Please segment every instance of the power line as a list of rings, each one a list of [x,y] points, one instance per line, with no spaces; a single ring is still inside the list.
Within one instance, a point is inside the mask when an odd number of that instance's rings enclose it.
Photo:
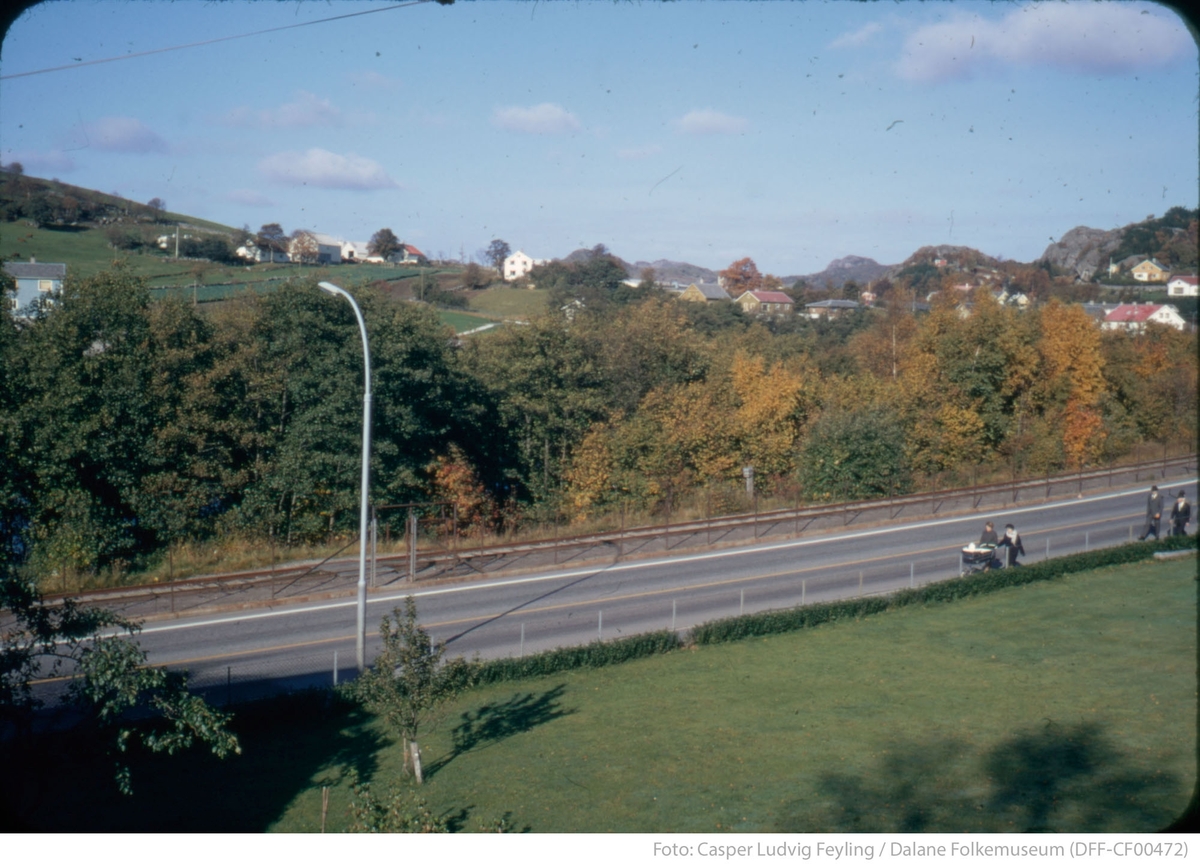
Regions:
[[[432,0],[408,0],[410,1],[385,7],[351,13],[305,22],[266,29],[243,34],[221,37],[203,41],[133,53],[107,58],[80,62],[67,65],[0,76],[0,80],[5,80],[79,68],[87,66],[124,60],[183,49],[204,46],[227,41],[303,27],[408,7],[430,2]]]

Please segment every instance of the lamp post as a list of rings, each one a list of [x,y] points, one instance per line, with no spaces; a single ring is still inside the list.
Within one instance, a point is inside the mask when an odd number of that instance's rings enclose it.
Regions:
[[[369,466],[372,397],[371,392],[370,363],[367,333],[361,310],[352,296],[342,288],[328,282],[319,282],[319,288],[332,295],[340,295],[350,302],[356,316],[362,339],[364,359],[364,382],[361,489],[360,498],[360,539],[359,572],[357,596],[356,662],[359,673],[365,669],[365,645],[366,623],[365,618],[366,596],[366,571],[368,516]]]

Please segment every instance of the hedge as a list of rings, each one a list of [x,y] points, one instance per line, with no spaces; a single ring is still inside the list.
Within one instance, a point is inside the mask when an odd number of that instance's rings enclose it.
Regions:
[[[1157,551],[1179,550],[1197,547],[1197,535],[1169,538],[1153,542],[1140,542],[1055,558],[1024,566],[983,572],[901,591],[887,596],[864,597],[720,619],[701,624],[691,631],[691,640],[698,645],[714,644],[752,637],[789,632],[839,620],[853,619],[909,605],[951,601],[990,593],[1004,588],[1057,579],[1075,573],[1108,566],[1143,561],[1150,558]]]
[[[719,619],[692,628],[689,641],[698,645],[708,645],[760,636],[789,632],[840,620],[855,619],[910,605],[945,602],[986,594],[1008,587],[1058,579],[1069,574],[1149,559],[1157,551],[1183,550],[1197,547],[1196,535],[1141,542],[1060,557],[1017,568],[988,571],[902,591],[886,596],[872,596]],[[506,658],[473,663],[463,669],[470,685],[484,685],[541,676],[572,670],[609,666],[682,648],[687,642],[674,631],[665,630],[609,641],[595,641],[583,646],[560,648],[517,658]]]

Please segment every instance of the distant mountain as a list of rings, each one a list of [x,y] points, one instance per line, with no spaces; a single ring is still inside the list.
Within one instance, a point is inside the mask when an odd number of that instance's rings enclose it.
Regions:
[[[640,278],[642,271],[649,268],[654,270],[656,283],[669,285],[676,282],[685,288],[692,283],[716,283],[718,278],[717,272],[709,269],[683,262],[678,262],[662,259],[652,262],[638,261],[632,267],[632,271],[627,267],[631,277]]]
[[[677,283],[684,287],[694,282],[717,283],[717,272],[685,262],[678,262],[662,259],[651,262],[641,261],[631,264],[608,250],[609,255],[619,263],[630,279],[640,279],[644,270],[649,268],[654,270],[656,282],[667,285]],[[572,252],[561,260],[567,263],[585,262],[595,254],[593,249],[581,248]]]
[[[834,260],[822,271],[814,274],[784,277],[783,281],[786,286],[791,286],[801,279],[812,287],[823,287],[827,284],[837,288],[852,280],[863,285],[883,277],[896,270],[899,266],[884,266],[870,258],[851,255]]]

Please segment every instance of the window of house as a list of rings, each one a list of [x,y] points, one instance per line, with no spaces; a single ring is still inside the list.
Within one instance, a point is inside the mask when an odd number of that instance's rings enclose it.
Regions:
[[[53,290],[53,281],[49,280],[39,280],[38,286],[39,290],[44,292],[48,292]]]

